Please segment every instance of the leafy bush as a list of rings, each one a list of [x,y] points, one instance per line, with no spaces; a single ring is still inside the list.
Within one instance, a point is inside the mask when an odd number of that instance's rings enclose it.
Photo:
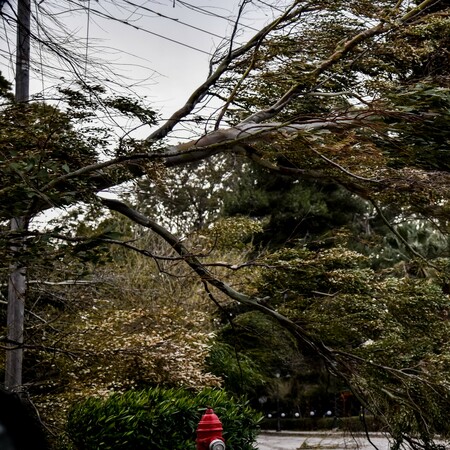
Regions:
[[[195,432],[199,421],[207,406],[213,408],[223,424],[227,450],[251,450],[255,448],[253,444],[256,438],[257,426],[262,417],[256,411],[252,410],[244,400],[231,397],[223,390],[205,389],[197,394],[183,389],[163,389],[157,387],[140,391],[129,391],[123,394],[115,393],[105,399],[92,397],[73,406],[69,412],[68,421],[68,434],[78,450],[107,450],[111,449],[132,450],[168,450],[195,450]]]
[[[242,352],[237,354],[235,349],[231,345],[219,341],[214,344],[206,360],[206,366],[208,371],[224,380],[224,386],[228,392],[239,394],[245,392],[248,397],[257,397],[259,389],[267,383],[267,379],[256,362]]]

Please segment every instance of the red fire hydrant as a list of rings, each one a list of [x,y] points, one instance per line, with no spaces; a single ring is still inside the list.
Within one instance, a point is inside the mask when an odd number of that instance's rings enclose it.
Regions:
[[[218,417],[211,408],[208,408],[204,415],[202,417],[197,428],[197,435],[196,444],[197,450],[225,450],[225,443],[222,435],[223,427]]]

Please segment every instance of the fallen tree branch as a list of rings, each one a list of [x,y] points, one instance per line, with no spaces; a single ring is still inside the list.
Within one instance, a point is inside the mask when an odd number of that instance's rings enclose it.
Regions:
[[[266,298],[251,297],[237,291],[227,284],[217,278],[200,262],[198,258],[189,251],[179,238],[174,235],[151,219],[143,215],[122,202],[117,200],[102,198],[101,201],[108,209],[115,211],[127,217],[134,222],[140,225],[150,229],[166,241],[184,260],[199,277],[204,282],[214,287],[232,299],[238,302],[273,318],[285,327],[292,331],[302,342],[311,348],[327,362],[332,365],[335,360],[332,355],[332,351],[320,342],[315,342],[304,329],[266,304]]]

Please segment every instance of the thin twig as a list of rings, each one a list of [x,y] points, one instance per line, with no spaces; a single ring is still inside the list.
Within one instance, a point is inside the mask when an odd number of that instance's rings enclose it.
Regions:
[[[382,210],[373,198],[369,198],[370,203],[371,203],[379,215],[382,220],[389,229],[403,244],[408,251],[413,255],[425,262],[429,266],[439,270],[439,269],[420,253],[413,248],[408,242],[395,228],[387,219],[384,215]]]

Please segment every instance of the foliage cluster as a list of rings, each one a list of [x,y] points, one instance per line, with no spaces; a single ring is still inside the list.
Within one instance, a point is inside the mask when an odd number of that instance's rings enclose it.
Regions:
[[[103,173],[85,168],[94,165],[111,153],[111,145],[115,137],[110,127],[99,124],[98,115],[119,113],[126,117],[130,115],[147,124],[156,124],[156,113],[138,100],[109,93],[103,86],[81,84],[78,89],[61,88],[58,93],[63,108],[39,101],[18,104],[12,101],[8,83],[4,85],[5,91],[0,90],[0,100],[4,100],[0,112],[0,165],[2,186],[0,193],[9,201],[0,208],[0,218],[23,215],[28,221],[40,211],[53,207],[58,207],[82,201],[95,202],[95,194],[109,176]],[[136,151],[137,143],[131,139],[124,139],[120,145],[130,151]],[[118,182],[128,170],[115,170],[109,175]],[[87,174],[82,181],[73,173]]]
[[[29,216],[35,213],[43,204],[48,207],[81,200],[79,182],[67,181],[63,194],[52,185],[58,179],[69,173],[97,160],[97,152],[105,142],[98,136],[90,140],[87,135],[83,136],[76,131],[71,117],[51,105],[40,103],[32,103],[28,105],[12,104],[0,110],[0,149],[2,181],[2,193],[9,198],[8,204],[2,205],[1,218],[10,213]]]
[[[206,361],[206,366],[208,370],[220,377],[223,382],[223,387],[228,391],[234,393],[241,393],[246,395],[252,399],[256,399],[261,390],[261,386],[265,386],[268,380],[261,368],[259,359],[238,351],[235,346],[228,344],[225,339],[219,336],[217,341],[211,348]]]
[[[250,408],[244,400],[231,397],[222,390],[205,389],[197,393],[188,390],[153,388],[142,391],[128,391],[122,394],[114,394],[105,399],[89,398],[73,407],[69,412],[68,425],[68,433],[78,450],[106,450],[120,448],[124,450],[137,450],[144,449],[165,450],[169,448],[176,450],[195,449],[195,430],[206,407],[212,408],[219,417],[223,425],[226,445],[230,450],[253,450],[256,437],[257,426],[261,418],[260,414]]]
[[[102,264],[95,265],[92,261],[77,262],[69,251],[60,261],[55,260],[46,267],[35,267],[30,273],[29,298],[34,307],[26,310],[28,320],[26,329],[27,349],[24,370],[24,379],[43,419],[53,432],[59,434],[63,426],[67,410],[72,403],[91,395],[106,396],[112,392],[122,392],[127,389],[156,385],[196,388],[220,385],[220,379],[206,371],[204,362],[214,337],[210,306],[201,294],[198,282],[179,260],[154,262],[145,255],[127,252],[120,247],[110,248]],[[146,235],[135,235],[134,243],[163,254],[167,249],[162,243]],[[130,237],[134,233],[116,218],[113,222],[117,233],[120,229]],[[102,224],[96,226],[97,234],[104,229]],[[83,231],[87,233],[88,223],[83,223]]]
[[[374,271],[367,267],[367,257],[345,248],[339,247],[313,252],[302,247],[285,249],[271,255],[267,261],[275,270],[262,270],[260,281],[260,293],[270,293],[274,307],[300,325],[311,336],[336,352],[336,364],[343,364],[341,373],[362,402],[367,399],[372,411],[389,418],[388,424],[395,437],[407,434],[418,435],[426,441],[429,431],[449,435],[450,429],[440,418],[445,415],[448,394],[443,386],[449,384],[450,328],[448,318],[450,307],[450,297],[445,291],[445,279],[438,277],[419,278],[401,275],[394,276],[391,271]],[[406,412],[412,407],[422,411],[424,415],[412,415]],[[444,268],[447,260],[435,261]],[[426,415],[431,420],[432,426],[422,419]]]

